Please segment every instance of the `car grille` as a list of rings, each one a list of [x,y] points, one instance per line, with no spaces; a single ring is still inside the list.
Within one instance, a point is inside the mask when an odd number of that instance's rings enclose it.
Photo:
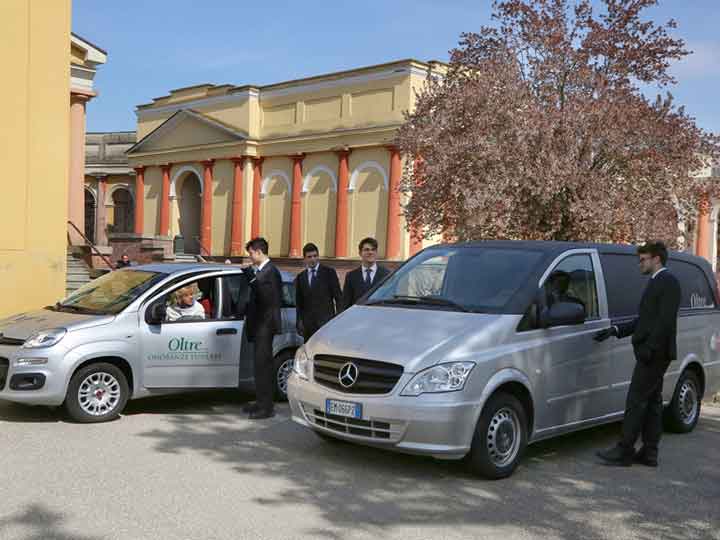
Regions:
[[[341,392],[356,394],[386,394],[391,392],[403,373],[403,367],[396,364],[355,358],[325,355],[316,355],[313,362],[314,370],[314,379],[317,383]],[[341,384],[339,378],[340,370],[348,363],[353,363],[357,368],[357,379],[351,386],[346,387]]]
[[[305,408],[306,415],[315,425],[329,429],[337,432],[376,439],[389,440],[393,432],[391,424],[388,422],[372,420],[364,420],[329,414],[319,409],[314,408],[311,415]]]
[[[0,345],[23,345],[25,341],[24,339],[20,339],[5,337],[1,335],[0,336]]]
[[[0,391],[4,389],[6,381],[8,371],[9,367],[9,360],[5,358],[0,358]]]

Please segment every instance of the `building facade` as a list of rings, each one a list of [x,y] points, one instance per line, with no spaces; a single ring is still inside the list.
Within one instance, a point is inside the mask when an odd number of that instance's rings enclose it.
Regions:
[[[146,242],[166,241],[167,249],[220,257],[242,255],[245,241],[260,234],[268,239],[272,257],[300,257],[305,242],[316,242],[323,257],[357,258],[357,242],[366,235],[378,238],[380,257],[392,260],[404,259],[421,248],[421,241],[408,233],[401,212],[400,176],[406,160],[392,144],[397,128],[404,122],[404,112],[412,110],[416,93],[429,77],[442,71],[444,64],[408,60],[264,86],[201,85],[178,89],[137,108],[137,143],[128,152],[129,163],[135,169],[135,196],[134,234]]]

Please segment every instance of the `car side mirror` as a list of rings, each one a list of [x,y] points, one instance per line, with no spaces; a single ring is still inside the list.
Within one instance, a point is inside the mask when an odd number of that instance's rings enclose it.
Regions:
[[[157,302],[149,307],[145,312],[145,320],[147,324],[152,325],[160,325],[165,320],[166,316],[166,307],[164,302]]]
[[[555,326],[572,325],[582,324],[585,320],[585,308],[581,304],[573,302],[564,302],[560,301],[553,304],[548,308],[542,310],[540,316],[540,328],[547,328]]]

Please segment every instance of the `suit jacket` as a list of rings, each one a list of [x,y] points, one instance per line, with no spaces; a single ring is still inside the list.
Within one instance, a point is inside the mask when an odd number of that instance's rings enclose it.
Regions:
[[[645,363],[660,362],[667,363],[677,358],[676,336],[677,332],[677,319],[681,298],[681,288],[677,279],[666,269],[655,276],[647,285],[640,302],[638,317],[629,322],[617,325],[619,337],[624,337],[632,335],[632,342],[637,360]]]
[[[377,264],[377,269],[369,288],[365,283],[362,265],[346,274],[343,292],[343,309],[347,309],[356,303],[367,291],[385,278],[391,272],[386,268]]]
[[[251,267],[244,270],[249,280],[250,296],[246,314],[246,328],[248,339],[252,342],[257,335],[268,334],[272,335],[281,333],[282,326],[281,315],[282,293],[282,280],[280,271],[269,261],[259,272],[255,273]]]
[[[302,322],[304,327],[318,329],[326,323],[342,309],[342,295],[337,274],[334,269],[323,265],[318,265],[315,278],[310,286],[308,282],[309,271],[306,269],[295,278],[296,303],[297,320]]]

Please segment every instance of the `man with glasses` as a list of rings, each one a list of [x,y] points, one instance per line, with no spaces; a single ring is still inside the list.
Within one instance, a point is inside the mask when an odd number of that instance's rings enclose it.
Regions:
[[[337,274],[333,268],[319,264],[319,249],[314,243],[308,243],[303,248],[304,263],[306,268],[295,279],[296,303],[296,323],[298,333],[304,337],[306,343],[312,335],[332,318],[342,309],[342,295]]]
[[[344,309],[347,309],[353,305],[371,288],[377,283],[383,280],[391,271],[377,264],[376,260],[377,258],[378,242],[374,238],[368,237],[361,240],[358,247],[361,260],[361,266],[353,270],[346,275],[343,292],[343,301]]]
[[[631,335],[636,361],[627,397],[621,440],[615,447],[597,453],[608,465],[628,466],[635,462],[655,468],[658,464],[658,448],[662,430],[663,403],[662,398],[663,379],[668,366],[677,356],[676,336],[677,332],[677,319],[681,296],[680,282],[665,268],[668,254],[663,242],[649,242],[638,248],[640,273],[651,276],[641,299],[638,317],[630,322],[611,327],[596,334],[595,339],[600,342],[611,336],[621,338]],[[643,447],[635,452],[635,443],[642,433]]]

